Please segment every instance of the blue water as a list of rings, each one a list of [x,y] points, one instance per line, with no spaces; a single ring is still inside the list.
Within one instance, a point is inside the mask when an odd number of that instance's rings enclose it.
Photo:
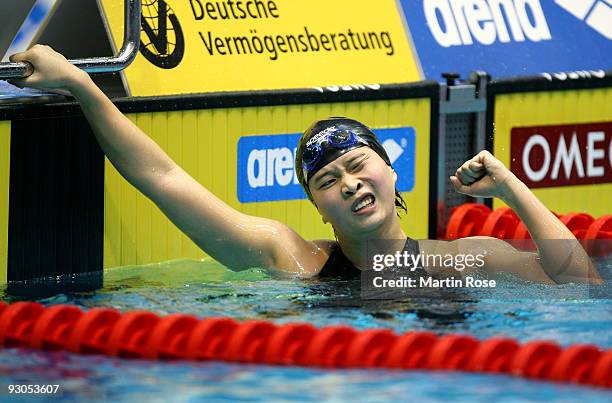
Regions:
[[[398,301],[362,301],[359,295],[359,284],[347,281],[302,281],[274,279],[257,270],[235,273],[211,261],[176,261],[161,264],[126,267],[105,272],[105,287],[97,292],[65,295],[39,300],[46,305],[69,303],[88,309],[95,306],[113,307],[121,310],[146,309],[162,314],[181,312],[200,316],[230,316],[237,319],[266,319],[277,323],[309,322],[317,326],[344,324],[359,328],[390,328],[399,333],[414,330],[428,330],[441,334],[461,332],[483,339],[498,335],[513,337],[523,342],[536,339],[549,339],[561,344],[592,343],[608,349],[612,347],[612,261],[600,262],[600,270],[607,283],[597,288],[581,285],[544,286],[507,278],[493,291],[477,290],[434,299],[426,298]],[[26,349],[0,349],[0,401],[7,397],[8,384],[59,384],[61,399],[65,401],[138,401],[281,401],[395,401],[399,400],[436,401],[610,401],[612,392],[596,388],[540,382],[505,376],[459,373],[374,370],[329,370],[233,364],[217,362],[158,362],[75,355],[64,352],[43,352]],[[10,399],[29,401],[32,397],[9,395]],[[13,301],[10,297],[0,294],[0,300]]]

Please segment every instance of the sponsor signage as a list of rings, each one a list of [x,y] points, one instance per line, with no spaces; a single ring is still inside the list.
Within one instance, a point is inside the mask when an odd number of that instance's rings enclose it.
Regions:
[[[546,72],[612,69],[612,0],[400,0],[425,78],[438,80],[444,71],[457,71],[465,77],[473,70],[483,70],[495,76],[529,75]]]
[[[241,137],[238,142],[237,163],[237,192],[238,200],[243,203],[303,199],[307,198],[298,181],[294,168],[295,154],[301,133],[294,134],[258,135]],[[377,129],[373,130],[387,152],[394,168],[398,175],[397,188],[400,192],[410,192],[415,186],[415,130],[411,127],[399,127],[401,128]]]
[[[511,129],[511,171],[530,188],[554,187],[576,185],[608,183],[612,182],[612,122],[583,124],[530,127],[520,127]]]
[[[417,81],[421,78],[397,3],[393,0],[382,0],[375,3],[367,0],[247,0],[142,0],[141,40],[140,55],[125,71],[132,96],[149,96],[201,92],[301,88],[368,83],[391,83]],[[101,0],[116,45],[121,45],[123,28],[123,0]]]

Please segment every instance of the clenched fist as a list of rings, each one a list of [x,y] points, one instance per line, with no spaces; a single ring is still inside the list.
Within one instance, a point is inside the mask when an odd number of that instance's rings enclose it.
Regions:
[[[461,165],[450,179],[457,192],[476,197],[498,197],[503,198],[509,181],[516,177],[496,158],[489,152],[485,150],[480,152],[475,156]]]

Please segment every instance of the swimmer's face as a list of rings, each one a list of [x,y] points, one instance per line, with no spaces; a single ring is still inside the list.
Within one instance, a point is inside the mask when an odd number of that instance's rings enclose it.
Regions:
[[[331,223],[338,235],[347,235],[353,238],[355,234],[368,234],[387,224],[396,217],[395,204],[395,185],[397,178],[395,171],[375,152],[368,147],[361,147],[350,151],[323,167],[309,180],[308,184],[315,203],[325,222]]]

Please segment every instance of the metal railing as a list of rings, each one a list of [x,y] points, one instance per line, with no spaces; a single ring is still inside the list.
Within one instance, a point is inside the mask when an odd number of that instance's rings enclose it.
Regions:
[[[124,0],[124,42],[118,54],[112,57],[97,57],[69,60],[69,62],[89,73],[107,73],[120,71],[126,68],[135,58],[139,49],[140,37],[141,0]],[[26,62],[13,63],[11,62],[0,63],[0,79],[15,78],[23,78],[27,77],[33,73],[33,68],[31,64]]]

